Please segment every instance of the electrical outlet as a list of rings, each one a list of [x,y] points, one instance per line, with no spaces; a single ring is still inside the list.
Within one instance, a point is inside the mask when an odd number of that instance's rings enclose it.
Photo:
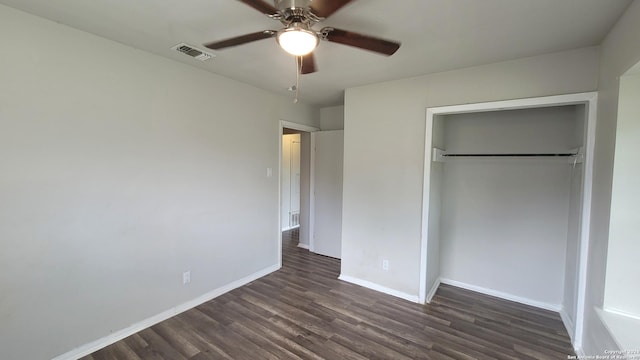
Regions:
[[[183,285],[186,285],[190,283],[191,279],[191,275],[190,271],[185,271],[187,272],[183,272]]]
[[[273,171],[271,167],[268,167],[266,173],[267,177],[270,178],[273,176]]]
[[[382,268],[384,271],[388,271],[389,269],[389,260],[387,259],[383,259],[382,262]]]

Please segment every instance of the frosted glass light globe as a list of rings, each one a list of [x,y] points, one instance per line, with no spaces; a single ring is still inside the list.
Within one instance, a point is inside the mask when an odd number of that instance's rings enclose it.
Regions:
[[[302,56],[311,53],[317,46],[319,42],[318,35],[314,32],[297,26],[287,28],[278,32],[277,39],[280,46],[287,52],[296,56]]]

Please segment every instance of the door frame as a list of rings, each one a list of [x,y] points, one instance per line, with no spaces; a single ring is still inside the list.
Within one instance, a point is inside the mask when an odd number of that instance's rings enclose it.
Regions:
[[[432,134],[434,117],[440,115],[467,113],[487,111],[509,110],[568,105],[585,105],[587,110],[586,135],[584,147],[584,173],[583,178],[581,218],[578,260],[578,285],[576,301],[576,317],[573,329],[569,329],[574,348],[580,349],[582,345],[586,300],[587,270],[589,251],[594,161],[598,92],[586,92],[573,94],[539,97],[460,105],[427,108],[426,115],[424,171],[423,186],[422,213],[421,248],[420,252],[419,303],[429,302],[429,297],[434,294],[439,282],[434,283],[431,289],[427,289],[427,270],[430,187],[431,175],[431,165],[433,154]]]
[[[277,226],[278,232],[277,239],[277,261],[279,269],[282,265],[282,217],[281,213],[282,209],[282,148],[283,129],[285,128],[312,133],[320,130],[319,128],[307,125],[300,124],[284,120],[279,120],[278,157],[277,179],[278,177],[278,193]],[[313,206],[313,170],[314,164],[313,147],[313,143],[311,143],[310,165],[311,169],[310,179],[309,204],[309,229],[307,229],[310,244],[311,244],[313,232],[313,217],[314,213]]]

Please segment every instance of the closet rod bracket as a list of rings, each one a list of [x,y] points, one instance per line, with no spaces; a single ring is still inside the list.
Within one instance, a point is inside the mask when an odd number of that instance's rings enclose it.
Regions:
[[[445,150],[434,147],[433,149],[432,156],[432,161],[435,162],[444,162],[445,160]]]
[[[578,153],[568,158],[568,163],[571,164],[575,165],[576,164],[580,164],[584,162],[584,154]]]

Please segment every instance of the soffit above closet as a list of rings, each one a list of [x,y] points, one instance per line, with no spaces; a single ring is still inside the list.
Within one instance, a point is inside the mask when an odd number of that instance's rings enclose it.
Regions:
[[[529,153],[566,153],[582,145],[584,113],[577,111],[585,105],[565,105],[558,106],[511,110],[479,112],[447,115],[441,117],[436,121],[443,121],[444,145],[447,150],[454,153],[486,153],[490,154]]]
[[[315,54],[319,72],[302,76],[300,87],[300,100],[319,106],[331,106],[343,103],[344,89],[367,84],[583,47],[598,45],[632,0],[487,0],[479,1],[457,0],[404,0],[400,2],[384,0],[356,0],[343,8],[322,24],[401,41],[403,45],[396,54],[388,58],[354,48],[322,42]],[[0,0],[0,3],[112,40],[277,93],[290,96],[289,87],[295,83],[295,61],[280,50],[273,39],[215,52],[216,57],[209,61],[201,62],[172,50],[173,46],[182,42],[196,46],[215,40],[278,27],[274,21],[236,0],[208,0],[176,1],[140,0],[133,1],[113,0],[60,0],[52,1],[30,0]]]

